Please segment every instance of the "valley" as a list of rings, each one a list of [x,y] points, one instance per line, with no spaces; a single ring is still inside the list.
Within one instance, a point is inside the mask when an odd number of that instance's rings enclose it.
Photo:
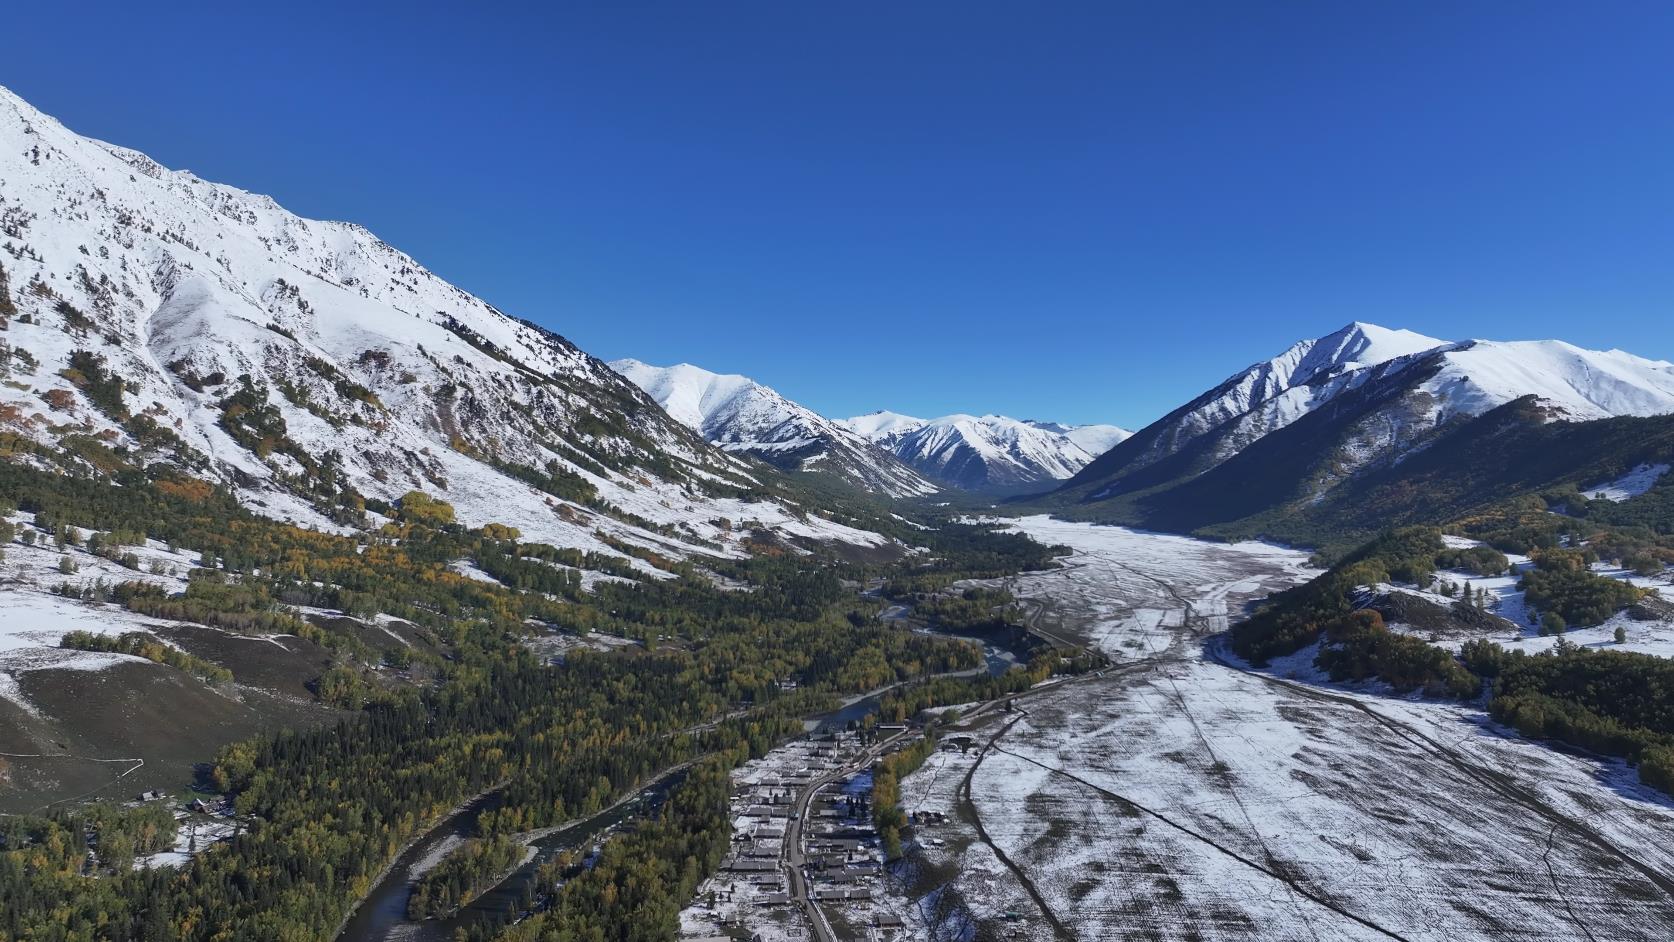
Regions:
[[[972,923],[1002,937],[1041,939],[1657,939],[1674,915],[1673,805],[1616,762],[1552,749],[1517,737],[1475,709],[1320,683],[1308,653],[1258,672],[1227,653],[1213,635],[1249,600],[1307,576],[1301,553],[1200,544],[1160,535],[1026,518],[1017,525],[1036,538],[1076,548],[1065,569],[1017,577],[1013,591],[1036,605],[1041,623],[1104,652],[1115,664],[1099,675],[1020,699],[1015,714],[992,714],[948,732],[974,740],[971,750],[937,752],[901,786],[905,807],[946,813],[948,823],[924,831],[916,856],[958,891]]]
[[[0,942],[874,942],[1662,940],[1674,925],[1674,419],[1674,362],[1554,340],[1446,339],[1360,321],[1277,348],[1134,431],[1103,422],[1105,372],[1073,422],[1019,419],[925,396],[928,419],[885,410],[836,419],[741,374],[594,356],[544,325],[571,313],[545,293],[532,320],[500,311],[357,224],[302,218],[274,201],[81,134],[0,87]],[[1025,373],[995,341],[1023,341],[1010,318],[982,360],[956,364],[984,397]],[[843,396],[897,394],[844,376]]]

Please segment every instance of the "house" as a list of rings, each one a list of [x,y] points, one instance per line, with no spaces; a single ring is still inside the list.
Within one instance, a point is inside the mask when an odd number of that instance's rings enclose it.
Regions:
[[[874,918],[874,924],[877,928],[884,929],[899,929],[903,928],[905,924],[902,918],[892,913],[877,913]]]

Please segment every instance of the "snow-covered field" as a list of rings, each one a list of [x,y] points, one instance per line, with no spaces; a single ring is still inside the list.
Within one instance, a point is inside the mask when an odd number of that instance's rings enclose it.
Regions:
[[[1041,605],[1042,624],[1098,645],[1118,661],[1109,672],[1020,698],[1017,714],[996,714],[970,731],[987,750],[939,754],[902,785],[908,804],[954,815],[920,851],[931,863],[948,866],[973,915],[1031,938],[1122,939],[1666,939],[1674,912],[1674,806],[1646,790],[1618,763],[1571,755],[1504,733],[1476,709],[1287,681],[1279,670],[1259,674],[1218,659],[1202,642],[1247,600],[1307,576],[1302,554],[1262,545],[1227,546],[1132,531],[1030,518],[1017,525],[1038,539],[1074,546],[1069,569],[1021,577],[1014,589]]]
[[[12,701],[32,715],[35,707],[23,696],[16,681],[19,673],[47,668],[97,670],[123,663],[149,663],[142,659],[121,654],[64,649],[58,646],[63,635],[74,630],[107,635],[146,630],[159,621],[135,615],[114,604],[99,605],[54,594],[52,588],[65,584],[83,587],[100,582],[111,585],[126,581],[149,581],[176,593],[184,588],[184,577],[194,560],[152,540],[146,546],[124,547],[138,558],[141,569],[133,570],[88,552],[84,545],[55,546],[52,538],[42,535],[32,546],[17,539],[4,547],[0,565],[0,698]],[[8,520],[32,530],[33,514],[13,514]],[[61,572],[59,563],[67,557],[76,571],[68,574]]]
[[[1487,610],[1509,622],[1507,631],[1488,638],[1509,649],[1535,653],[1549,649],[1558,642],[1560,635],[1542,635],[1517,584],[1523,571],[1534,565],[1526,555],[1508,554],[1511,571],[1499,576],[1485,577],[1466,572],[1443,570],[1436,574],[1438,586],[1445,581],[1460,589],[1467,586],[1487,592]],[[1674,657],[1674,621],[1637,620],[1623,611],[1599,625],[1569,630],[1561,636],[1565,641],[1580,646]],[[1603,563],[1595,563],[1591,569],[1598,575],[1623,581],[1645,589],[1654,589],[1665,598],[1674,599],[1674,569],[1655,576],[1644,576]],[[1382,585],[1375,587],[1378,592],[1394,591],[1419,596],[1444,607],[1456,600],[1432,589],[1424,592],[1410,586]],[[1443,539],[1451,548],[1467,548],[1482,545],[1479,541],[1449,535]],[[1456,651],[1463,638],[1437,639],[1437,643]],[[1627,639],[1619,644],[1614,638],[1617,627],[1623,628]],[[1402,625],[1392,625],[1393,630],[1404,630]]]

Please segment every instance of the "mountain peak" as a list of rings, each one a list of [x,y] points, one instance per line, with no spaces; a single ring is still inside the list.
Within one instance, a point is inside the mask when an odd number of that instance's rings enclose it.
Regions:
[[[1448,342],[1404,329],[1392,329],[1361,321],[1355,321],[1332,333],[1312,341],[1305,341],[1290,349],[1303,352],[1290,375],[1290,386],[1310,382],[1318,378],[1378,364],[1445,346]]]

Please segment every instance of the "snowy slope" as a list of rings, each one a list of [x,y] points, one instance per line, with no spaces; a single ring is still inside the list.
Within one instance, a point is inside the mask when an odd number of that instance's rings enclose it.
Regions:
[[[1061,435],[1080,448],[1090,456],[1096,458],[1133,434],[1117,426],[1106,424],[1092,424],[1080,426],[1066,425],[1059,423],[1037,422],[1027,422],[1039,429]]]
[[[829,471],[873,491],[895,497],[917,496],[935,492],[934,486],[858,434],[746,377],[734,374],[719,374],[688,364],[658,368],[630,358],[613,361],[609,365],[656,400],[670,416],[725,450],[750,454],[783,468]]]
[[[924,426],[928,420],[883,410],[877,412],[838,421],[869,441],[887,444],[896,440],[908,433]]]
[[[742,499],[753,482],[744,464],[708,446],[612,370],[554,333],[510,317],[443,280],[358,225],[300,219],[265,197],[163,168],[142,154],[77,135],[0,88],[0,264],[9,283],[8,384],[0,387],[0,427],[52,445],[71,429],[235,485],[256,509],[316,526],[349,493],[388,500],[416,488],[449,500],[465,523],[503,522],[520,527],[530,539],[610,553],[605,536],[679,552],[734,552],[733,535],[710,520],[755,520],[794,535],[875,543],[882,539],[790,508]],[[77,389],[86,380],[67,368],[73,351],[86,350],[127,385],[116,413]],[[570,482],[543,492],[497,469],[516,466]]]
[[[1621,502],[1646,493],[1670,470],[1670,465],[1665,463],[1651,464],[1642,463],[1617,479],[1593,485],[1580,487],[1580,492],[1590,498]]]
[[[909,466],[936,480],[967,488],[1004,487],[1068,478],[1130,433],[1111,425],[1078,426],[1018,419],[995,415],[975,416],[958,414],[927,420],[882,411],[845,420],[844,425],[894,454]]]
[[[1441,352],[1439,372],[1421,388],[1444,402],[1437,416],[1444,419],[1453,414],[1475,415],[1530,393],[1567,418],[1578,420],[1634,415],[1640,416],[1674,413],[1674,363],[1648,360],[1619,350],[1589,351],[1558,340],[1507,342],[1478,340]]]
[[[1404,330],[1392,330],[1356,321],[1325,337],[1298,342],[1275,358],[1249,366],[1188,406],[1178,420],[1181,434],[1188,437],[1217,428],[1227,421],[1253,415],[1262,415],[1265,428],[1281,427],[1352,384],[1352,377],[1371,367],[1440,347],[1446,342]]]

